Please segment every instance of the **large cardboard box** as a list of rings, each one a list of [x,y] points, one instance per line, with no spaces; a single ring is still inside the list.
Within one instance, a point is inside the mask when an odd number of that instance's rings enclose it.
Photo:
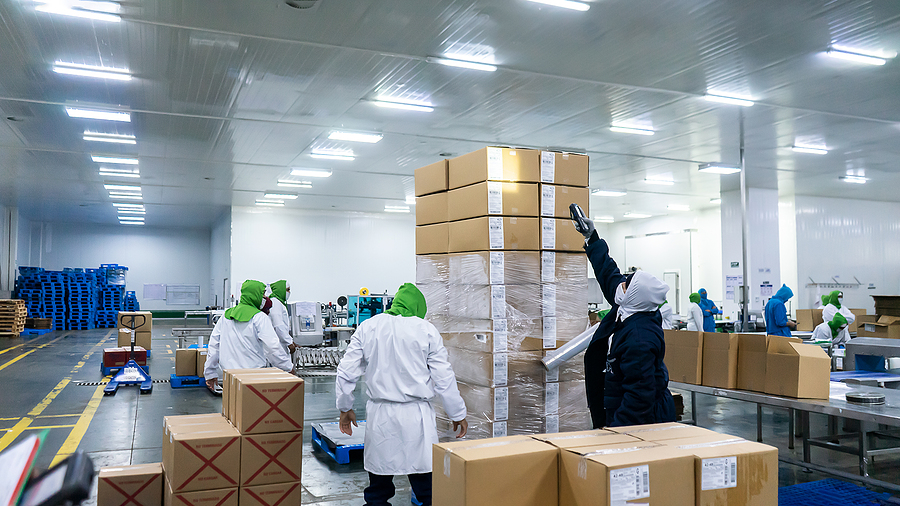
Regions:
[[[450,269],[450,255],[444,254],[436,254],[432,255],[416,255],[416,284],[437,283],[445,283],[449,281]]]
[[[196,363],[196,376],[204,377],[204,373],[208,352],[208,348],[201,348],[197,350]]]
[[[818,346],[802,344],[799,339],[770,336],[767,349],[767,359],[765,393],[797,398],[829,399],[830,387],[831,358]]]
[[[119,368],[124,366],[129,360],[131,356],[131,349],[129,344],[129,347],[105,348],[103,352],[103,366],[109,368]],[[134,346],[134,359],[137,364],[143,366],[147,366],[147,351],[143,348],[139,346]]]
[[[857,332],[859,323],[859,318],[867,315],[867,309],[852,309],[851,307],[850,312],[856,317],[853,323],[849,324],[848,331],[852,333]]]
[[[433,445],[433,505],[438,506],[494,506],[504,504],[514,504],[518,506],[554,506],[558,504],[558,485],[559,481],[558,448],[525,436],[512,436],[503,438],[445,443]]]
[[[175,376],[197,376],[197,349],[176,349],[175,356]]]
[[[235,398],[235,405],[233,419],[236,428],[243,434],[251,434],[296,431],[301,431],[303,427],[304,399],[304,380],[290,375],[257,374],[236,376],[236,383],[232,392]]]
[[[577,154],[541,151],[541,182],[545,183],[578,187],[587,187],[589,184],[589,157],[585,155]]]
[[[541,282],[546,283],[560,283],[583,282],[587,279],[587,271],[588,267],[587,258],[584,253],[569,253],[550,251],[541,251]]]
[[[492,250],[515,250],[536,251],[541,249],[540,230],[540,223],[538,218],[519,217],[496,217],[492,216],[469,219],[449,223],[449,252],[453,253],[462,252]]]
[[[583,187],[577,187],[563,186],[548,184],[540,184],[540,216],[545,217],[552,217],[568,219],[570,216],[569,205],[576,202],[584,211],[590,217],[590,192],[589,188]]]
[[[621,434],[626,434],[648,442],[662,442],[675,439],[681,439],[693,437],[710,436],[717,434],[705,428],[674,422],[665,423],[615,427],[611,427],[606,430]]]
[[[737,388],[738,342],[738,336],[734,334],[704,332],[703,341],[703,358],[702,385],[706,386],[730,389]]]
[[[132,321],[131,316],[136,316],[134,322],[136,331],[148,332],[152,332],[152,313],[149,311],[119,311],[117,319],[117,327],[120,329],[125,328],[130,329]],[[145,316],[143,319],[138,316],[139,315]]]
[[[146,331],[137,331],[135,334],[135,345],[143,348],[147,350],[151,350],[151,333]],[[131,339],[131,331],[128,329],[119,328],[118,331],[118,335],[117,342],[119,347],[130,347]]]
[[[644,442],[632,442],[623,444],[560,449],[559,462],[560,469],[559,500],[560,505],[583,506],[620,506],[632,504],[657,504],[669,506],[695,506],[694,481],[694,456],[685,450]]]
[[[447,222],[448,220],[448,192],[441,192],[416,198],[416,206],[415,210],[416,220],[416,225],[419,226]]]
[[[673,381],[697,385],[701,385],[703,362],[703,331],[696,331],[663,330],[666,350],[664,361],[669,373],[669,379]]]
[[[241,436],[241,486],[250,486],[299,481],[301,477],[302,465],[302,431],[247,435]]]
[[[499,284],[512,285],[541,283],[541,253],[536,251],[476,251],[467,253],[459,253],[448,255],[449,282],[454,284],[477,285]]]
[[[415,180],[415,195],[416,197],[449,190],[448,161],[445,159],[415,170],[414,176]]]
[[[892,339],[900,339],[900,317],[883,315],[878,318],[877,322],[873,323],[864,322],[862,331],[857,332],[858,336],[869,337],[887,338]]]
[[[879,315],[869,315],[867,314],[858,316],[855,322],[857,326],[857,337],[875,337],[869,334],[865,329],[865,323],[878,323]]]
[[[542,383],[544,370],[540,362],[543,357],[542,351],[526,351],[497,353],[473,351],[461,348],[447,347],[447,351],[457,380],[473,385],[491,387],[505,386],[509,384],[531,383],[536,384]]]
[[[538,351],[543,350],[543,340],[541,336],[517,338],[510,340],[507,332],[483,331],[485,332],[449,332],[441,333],[446,347],[461,348],[475,352],[500,353],[519,351]]]
[[[759,392],[765,392],[765,384],[768,340],[770,336],[758,334],[739,334],[738,339],[738,370],[737,389]]]
[[[570,219],[548,218],[541,218],[541,250],[567,251],[570,252],[579,251],[583,251],[584,245],[584,237],[575,228]]]
[[[527,182],[536,183],[540,182],[540,151],[525,149],[515,149],[495,147],[488,147],[449,160],[449,189],[453,189],[485,181],[496,181]]]
[[[168,437],[164,437],[162,446],[163,466],[167,480],[174,492],[186,492],[234,487],[238,486],[240,470],[240,433],[229,425],[218,422],[205,424],[168,425]]]
[[[538,185],[534,183],[518,183],[495,181],[487,181],[448,191],[448,221],[456,221],[476,217],[489,215],[535,217],[539,215],[539,206]]]
[[[300,506],[301,502],[302,488],[299,481],[269,485],[241,487],[239,503],[242,506]]]
[[[641,440],[628,435],[616,433],[602,429],[594,429],[581,431],[550,434],[538,434],[530,436],[537,440],[542,441],[561,449],[591,446],[616,445],[616,444],[635,443]]]
[[[873,295],[875,310],[875,314],[889,316],[895,316],[900,317],[900,296],[894,295]]]
[[[98,477],[97,506],[159,506],[163,498],[163,471],[161,463],[101,468]]]
[[[235,377],[244,374],[270,374],[283,375],[285,372],[273,367],[267,368],[237,369],[223,370],[223,376],[222,393],[223,415],[230,423],[233,419],[232,416],[234,412],[235,400],[235,396],[231,394]]]
[[[446,222],[416,227],[416,255],[429,254],[437,254],[446,253],[450,250],[448,246],[449,240],[449,225]]]
[[[197,491],[173,491],[173,490],[167,478],[165,490],[164,506],[238,506],[239,502],[238,488],[234,487]]]
[[[817,325],[823,322],[823,309],[819,308],[819,309],[796,309],[797,325],[797,331],[813,331]]]

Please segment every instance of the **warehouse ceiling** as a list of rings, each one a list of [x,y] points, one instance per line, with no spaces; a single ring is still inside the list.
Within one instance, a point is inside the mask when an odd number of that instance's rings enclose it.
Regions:
[[[589,10],[576,11],[523,0],[320,0],[306,10],[276,0],[172,0],[2,0],[0,14],[0,204],[18,207],[24,218],[47,221],[116,223],[116,214],[104,183],[140,184],[148,226],[208,227],[230,205],[253,205],[268,189],[298,193],[287,208],[383,212],[385,205],[401,205],[413,191],[413,171],[417,167],[490,144],[585,151],[591,156],[591,188],[627,190],[625,197],[593,197],[593,214],[620,217],[624,211],[663,215],[669,203],[708,207],[721,190],[736,188],[739,177],[700,173],[698,163],[739,163],[739,114],[744,117],[748,183],[785,193],[900,202],[900,58],[891,58],[900,47],[900,3],[889,0],[816,1],[634,0],[584,1]],[[100,79],[53,70],[55,65],[84,70],[86,65],[128,70],[131,80]],[[886,57],[884,65],[869,65],[828,56],[829,46]],[[129,113],[130,122],[69,117],[66,108]],[[381,133],[384,139],[374,144],[328,139],[334,131]],[[437,56],[495,64],[494,72],[440,65]],[[752,99],[752,108],[703,99],[708,92]],[[290,176],[292,168],[331,169],[331,178]],[[426,105],[431,112],[380,107],[378,100]],[[92,161],[92,156],[137,158],[138,166]],[[653,130],[653,136],[609,131],[613,124]],[[354,154],[354,160],[328,160],[310,156],[321,151]],[[100,169],[136,169],[140,178],[100,175]],[[128,144],[84,140],[95,133],[120,135]],[[279,178],[312,182],[312,188],[278,188]],[[827,147],[825,155],[794,152],[793,145]],[[865,175],[868,184],[846,184],[839,176]],[[647,184],[648,178],[674,181],[666,186]]]

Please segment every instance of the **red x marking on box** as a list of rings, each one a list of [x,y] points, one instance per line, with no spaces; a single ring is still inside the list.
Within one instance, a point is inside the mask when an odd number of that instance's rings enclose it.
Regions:
[[[273,455],[268,452],[264,448],[251,438],[246,439],[255,447],[269,459],[267,463],[259,468],[254,474],[245,480],[243,480],[243,483],[250,484],[254,478],[262,472],[273,463],[284,469],[294,480],[298,480],[302,479],[293,472],[276,458],[295,442],[301,435],[297,433],[292,439],[287,442],[284,446]]]
[[[278,406],[278,404],[288,397],[288,396],[302,384],[298,382],[283,395],[279,400],[274,403],[271,402],[256,389],[252,386],[248,385],[245,387],[254,393],[264,402],[270,406],[253,424],[246,428],[244,432],[249,432],[267,416],[271,411],[276,411],[282,415],[289,422],[299,429],[301,429],[303,425],[298,425],[295,421],[286,415]]]
[[[232,495],[236,493],[236,489],[235,489],[228,492],[215,506],[220,506],[226,502]],[[179,495],[178,498],[188,506],[196,506],[185,499],[183,495]]]
[[[262,504],[266,506],[278,506],[282,502],[295,490],[298,485],[296,482],[279,500],[271,504],[265,501],[261,498],[249,488],[243,489],[255,499]]]
[[[119,505],[121,506],[127,506],[130,502],[134,502],[136,506],[141,506],[141,504],[137,502],[135,498],[139,494],[154,481],[161,475],[155,475],[132,494],[129,494],[123,490],[114,483],[109,478],[105,479],[108,485],[120,493],[127,499]]]
[[[179,488],[183,488],[187,484],[199,475],[206,467],[210,467],[217,472],[230,483],[234,485],[238,484],[229,477],[220,469],[211,462],[224,452],[229,446],[235,442],[238,438],[234,438],[226,444],[214,455],[209,459],[204,458],[201,454],[185,442],[180,440],[181,444],[201,460],[203,464],[195,473],[185,480],[184,480]]]

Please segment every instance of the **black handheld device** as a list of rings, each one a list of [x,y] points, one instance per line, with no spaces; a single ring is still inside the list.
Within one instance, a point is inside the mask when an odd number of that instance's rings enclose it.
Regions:
[[[584,234],[588,232],[589,230],[586,220],[587,218],[581,207],[577,203],[572,203],[569,207],[570,215],[575,227],[578,232]]]
[[[30,481],[24,491],[18,506],[76,506],[89,497],[94,471],[92,460],[82,451],[77,451],[54,467]]]

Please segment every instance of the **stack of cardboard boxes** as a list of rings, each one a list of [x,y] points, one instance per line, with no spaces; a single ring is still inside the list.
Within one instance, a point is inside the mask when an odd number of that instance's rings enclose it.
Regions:
[[[131,339],[131,327],[134,326],[135,336],[135,345],[139,346],[148,351],[151,351],[152,331],[153,322],[151,311],[120,311],[117,316],[118,338],[118,347],[130,347]],[[133,324],[131,318],[134,317]]]
[[[181,377],[190,377],[194,376],[203,377],[208,352],[207,348],[187,348],[183,349],[177,349],[175,353],[175,375]]]
[[[547,377],[539,362],[546,351],[555,349],[583,331],[587,325],[587,261],[582,249],[583,238],[570,223],[568,205],[575,202],[587,211],[589,200],[587,156],[534,150],[490,147],[416,170],[417,283],[426,298],[429,319],[443,335],[470,417],[470,432],[475,437],[503,436],[588,427],[590,423],[585,401],[581,360],[577,358],[553,376]],[[450,426],[445,414],[438,408],[438,422]]]
[[[819,324],[823,323],[823,309],[819,308],[817,309],[800,309],[796,310],[797,331],[813,331]],[[852,333],[862,331],[862,324],[865,318],[860,318],[865,316],[867,312],[865,309],[849,309],[856,318],[853,323],[848,325],[848,331]]]

